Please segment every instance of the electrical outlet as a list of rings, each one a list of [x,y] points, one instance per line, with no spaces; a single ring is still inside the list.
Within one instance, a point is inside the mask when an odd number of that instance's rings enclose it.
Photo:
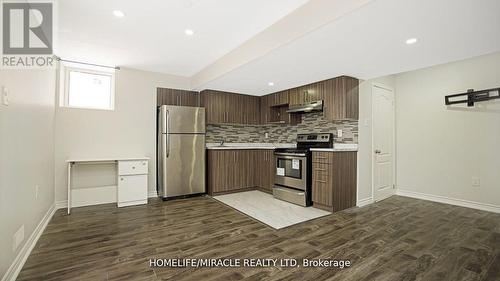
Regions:
[[[13,237],[13,251],[14,253],[22,242],[23,242],[24,238],[24,225],[22,225],[16,232]]]
[[[7,88],[4,86],[2,86],[2,94],[1,92],[2,98],[2,104],[6,106],[8,106],[9,105],[8,88]]]
[[[337,137],[340,138],[342,137],[343,133],[344,132],[340,129],[338,129],[337,132]]]
[[[39,185],[35,185],[35,199],[38,199],[39,197]]]
[[[472,177],[472,187],[480,187],[480,178],[478,177]]]
[[[269,133],[266,132],[265,134],[265,138],[268,139],[269,137]]]

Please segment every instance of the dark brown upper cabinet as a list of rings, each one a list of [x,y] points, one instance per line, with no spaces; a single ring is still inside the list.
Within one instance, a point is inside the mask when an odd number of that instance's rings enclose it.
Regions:
[[[289,104],[289,91],[287,90],[283,90],[285,91],[282,91],[270,94],[268,96],[269,101],[269,105],[272,107],[277,106],[285,106]]]
[[[205,107],[206,115],[206,124],[221,124],[225,123],[234,124],[260,124],[260,110],[259,97],[226,92],[213,90],[205,90],[200,93],[201,101],[201,106]]]
[[[276,123],[283,124],[297,124],[301,122],[301,114],[290,114],[285,111],[291,106],[323,100],[324,104],[323,115],[326,120],[357,120],[359,113],[359,80],[348,76],[343,76],[321,81],[259,97],[214,90],[205,90],[198,94],[196,92],[172,89],[158,88],[158,105],[165,104],[191,106],[202,106],[206,109],[206,124],[272,124]]]
[[[322,100],[324,101],[324,117],[328,120],[341,120],[352,119],[357,120],[359,112],[359,81],[358,79],[346,76],[342,76],[336,78],[325,80],[294,88],[289,90],[289,102],[290,106],[298,105],[312,102]]]
[[[189,106],[195,107],[199,106],[199,93],[194,91],[190,91],[177,89],[163,88],[157,88],[157,106],[164,105]]]
[[[359,120],[359,80],[355,78],[346,76],[342,76],[320,82],[324,84],[322,87],[325,91],[323,96],[324,104],[324,117],[328,120]]]
[[[270,100],[270,95],[264,95],[266,96],[261,96],[259,101],[260,103],[260,124],[266,124],[270,122],[271,115]]]
[[[322,80],[321,82],[317,82],[302,86],[294,88],[289,90],[290,92],[290,106],[298,105],[312,102],[322,100],[325,93],[324,84]]]
[[[296,124],[300,123],[301,119],[300,115],[293,114],[293,115],[286,112],[288,108],[289,98],[289,91],[287,90],[282,91],[263,96],[260,99],[260,106],[261,124]]]

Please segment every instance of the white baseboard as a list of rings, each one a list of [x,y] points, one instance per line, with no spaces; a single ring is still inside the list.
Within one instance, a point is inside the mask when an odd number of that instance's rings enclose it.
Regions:
[[[55,207],[56,209],[60,209],[67,208],[67,200],[64,200],[60,201],[56,201],[55,203]]]
[[[148,198],[152,198],[157,197],[157,192],[155,189],[154,191],[148,190]]]
[[[48,210],[40,222],[30,236],[17,255],[9,268],[1,280],[4,281],[14,281],[17,277],[38,240],[44,231],[48,223],[49,223],[55,212],[57,209],[54,203]]]
[[[420,193],[412,191],[397,189],[396,191],[396,195],[408,197],[425,200],[442,203],[464,207],[497,213],[500,213],[500,206],[486,203],[483,203],[465,200],[436,195]]]
[[[357,201],[357,207],[361,207],[366,206],[370,204],[374,203],[374,201],[372,197],[368,197],[370,198],[361,199]]]

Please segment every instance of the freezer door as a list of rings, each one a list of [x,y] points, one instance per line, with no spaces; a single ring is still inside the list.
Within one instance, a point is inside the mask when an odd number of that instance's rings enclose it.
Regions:
[[[160,122],[159,120],[160,127],[163,133],[177,134],[178,133],[185,134],[194,133],[198,133],[205,134],[205,109],[201,107],[193,107],[177,106],[163,105],[160,109]]]
[[[163,197],[169,197],[193,194],[201,193],[205,193],[205,135],[201,134],[162,134],[162,146],[164,147],[162,155],[162,190],[158,194]]]

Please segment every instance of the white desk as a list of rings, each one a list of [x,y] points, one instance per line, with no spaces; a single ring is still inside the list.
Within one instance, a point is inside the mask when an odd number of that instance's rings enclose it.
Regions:
[[[147,162],[150,158],[146,157],[138,157],[136,158],[118,158],[70,159],[66,160],[67,166],[67,185],[68,201],[67,212],[69,215],[72,205],[72,194],[71,184],[72,168],[74,165],[87,164],[101,164],[112,163],[118,165],[117,174],[117,202],[119,207],[147,203],[147,184],[148,166]],[[129,181],[130,178],[134,184],[133,189],[127,184]]]

